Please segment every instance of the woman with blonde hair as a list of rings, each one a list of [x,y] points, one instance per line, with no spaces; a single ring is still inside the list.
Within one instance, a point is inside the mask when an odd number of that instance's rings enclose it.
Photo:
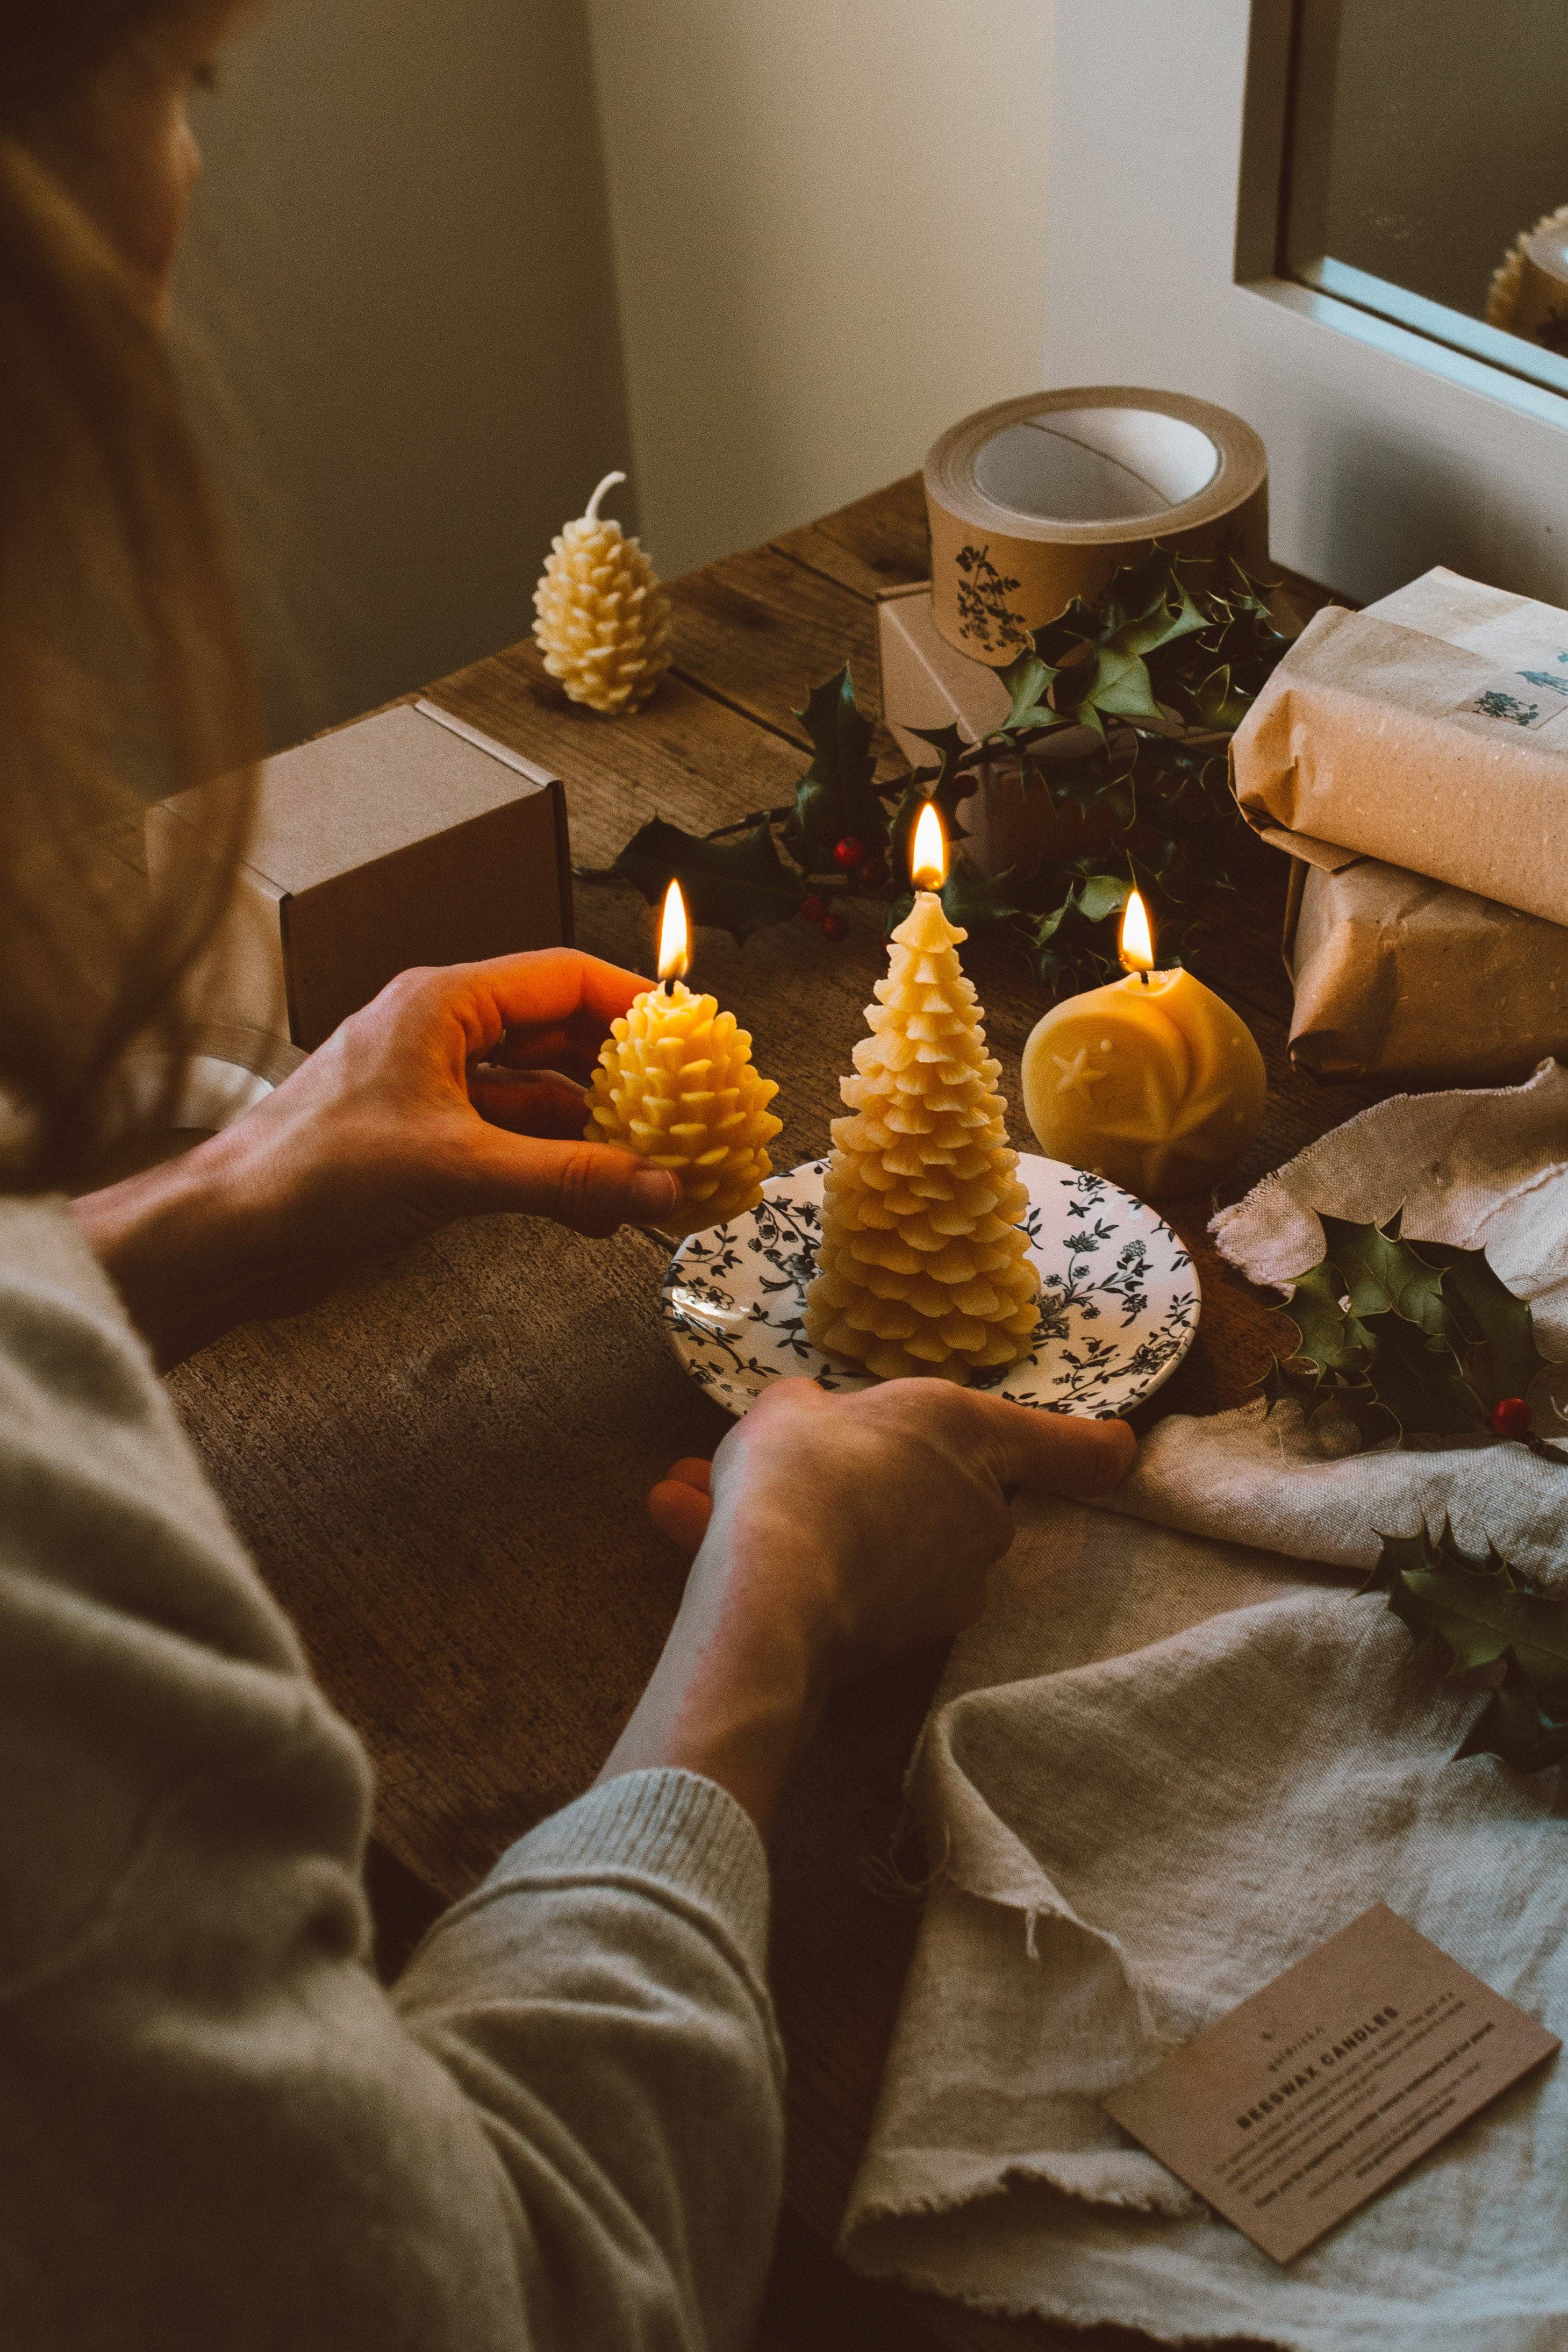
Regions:
[[[5,0],[0,18],[0,2336],[11,2347],[376,2348],[739,2347],[753,2317],[779,2190],[779,2061],[765,1984],[766,1831],[779,1788],[833,1677],[969,1617],[1011,1528],[1004,1494],[1015,1481],[1098,1492],[1126,1466],[1126,1430],[1042,1417],[936,1382],[904,1381],[852,1401],[784,1382],[706,1464],[683,1464],[650,1499],[659,1523],[696,1555],[668,1649],[595,1788],[509,1849],[478,1892],[440,1921],[390,1997],[371,1974],[361,1874],[369,1769],[204,1483],[155,1373],[235,1321],[305,1305],[360,1261],[457,1216],[520,1210],[601,1234],[669,1209],[673,1180],[627,1154],[580,1142],[580,1097],[555,1070],[585,1066],[637,977],[565,951],[404,975],[234,1129],[148,1174],[90,1190],[103,1139],[123,1121],[126,1049],[157,1041],[177,1067],[198,959],[222,911],[245,832],[258,724],[221,536],[161,341],[171,271],[198,163],[184,105],[239,11],[216,0]],[[224,820],[149,901],[114,884],[101,835],[152,796],[225,775]]]

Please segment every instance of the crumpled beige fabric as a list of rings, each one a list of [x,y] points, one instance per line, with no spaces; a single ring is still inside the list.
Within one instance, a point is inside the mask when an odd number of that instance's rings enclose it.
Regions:
[[[1317,2352],[1560,2352],[1568,2342],[1568,2063],[1533,2074],[1288,2270],[1271,2263],[1106,2118],[1098,2103],[1379,1900],[1568,2037],[1568,1775],[1518,1776],[1492,1758],[1454,1759],[1482,1701],[1437,1689],[1384,1601],[1354,1591],[1384,1534],[1451,1522],[1469,1549],[1491,1541],[1543,1580],[1568,1575],[1568,1467],[1516,1445],[1335,1458],[1292,1408],[1253,1405],[1205,1422],[1172,1415],[1155,1429],[1113,1508],[1040,1501],[1028,1507],[984,1618],[957,1645],[912,1767],[910,1789],[937,1865],[872,2134],[844,2223],[843,2251],[854,2266],[1004,2312],[1137,2326],[1164,2342],[1250,2339]],[[1519,1089],[1400,1099],[1348,1122],[1216,1221],[1221,1249],[1258,1279],[1286,1281],[1322,1255],[1313,1209],[1357,1218],[1404,1210],[1412,1234],[1485,1244],[1503,1276],[1531,1298],[1543,1351],[1568,1353],[1568,1076],[1550,1063]]]

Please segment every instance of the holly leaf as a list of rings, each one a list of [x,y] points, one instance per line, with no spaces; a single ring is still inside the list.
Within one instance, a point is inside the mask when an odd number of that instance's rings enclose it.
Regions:
[[[1021,730],[1050,730],[1070,722],[1050,706],[1047,697],[1059,671],[1035,650],[1029,649],[1020,654],[998,674],[1011,697],[1011,707],[997,731],[1007,737]]]
[[[941,894],[942,907],[949,921],[973,934],[1009,923],[1025,912],[1017,868],[1010,868],[994,877],[981,877],[964,859],[954,862]]]
[[[1369,1401],[1354,1409],[1364,1426],[1380,1420],[1381,1433],[1414,1437],[1490,1434],[1490,1412],[1500,1398],[1523,1395],[1544,1362],[1535,1345],[1528,1306],[1508,1290],[1480,1252],[1404,1239],[1396,1218],[1382,1227],[1322,1216],[1325,1260],[1300,1279],[1283,1313],[1301,1329],[1301,1355],[1328,1373],[1365,1385]]]
[[[860,839],[869,850],[880,845],[886,831],[886,811],[873,786],[874,760],[871,748],[873,722],[858,706],[848,663],[839,672],[810,692],[805,707],[795,714],[802,719],[813,744],[813,761],[797,788],[796,803],[782,829],[785,845],[809,874],[830,869],[836,843],[846,837]]]
[[[1336,1269],[1325,1260],[1296,1277],[1285,1315],[1297,1328],[1300,1342],[1295,1356],[1315,1365],[1319,1370],[1354,1376],[1363,1370],[1374,1353],[1374,1335],[1351,1314],[1344,1301],[1343,1284]]]
[[[1426,1530],[1412,1538],[1383,1538],[1379,1561],[1362,1590],[1381,1592],[1450,1686],[1490,1691],[1488,1704],[1459,1750],[1464,1755],[1491,1753],[1526,1773],[1568,1759],[1568,1591],[1541,1593],[1493,1550],[1477,1558],[1461,1551],[1447,1525],[1435,1541]]]
[[[1505,1397],[1525,1397],[1532,1380],[1547,1366],[1535,1343],[1530,1305],[1509,1290],[1482,1251],[1467,1251],[1455,1245],[1422,1244],[1422,1250],[1443,1268],[1447,1292],[1455,1303],[1456,1318],[1470,1348],[1467,1369],[1488,1412]]]
[[[1390,1315],[1377,1328],[1370,1380],[1377,1399],[1393,1418],[1389,1433],[1428,1437],[1472,1434],[1484,1425],[1479,1400],[1464,1375],[1461,1361],[1444,1339],[1427,1339],[1412,1323]]]
[[[1351,1314],[1362,1318],[1393,1312],[1416,1324],[1427,1337],[1444,1338],[1450,1327],[1443,1297],[1444,1271],[1425,1259],[1389,1225],[1357,1224],[1323,1215],[1321,1219],[1327,1244],[1327,1256],[1344,1277]]]
[[[1131,877],[1112,874],[1092,874],[1085,876],[1076,887],[1073,898],[1078,911],[1088,923],[1098,923],[1122,912],[1125,908],[1134,887]]]
[[[672,877],[679,880],[693,923],[727,929],[740,944],[758,928],[795,916],[805,894],[800,877],[780,860],[769,823],[764,818],[737,836],[721,840],[699,837],[656,818],[644,824],[620,853],[611,870],[633,884],[652,905],[661,903]]]

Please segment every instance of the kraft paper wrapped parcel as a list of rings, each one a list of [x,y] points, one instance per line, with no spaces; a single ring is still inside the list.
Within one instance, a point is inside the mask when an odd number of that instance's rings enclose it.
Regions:
[[[1514,1076],[1568,1045],[1568,613],[1437,569],[1357,614],[1332,606],[1317,615],[1281,662],[1233,740],[1233,777],[1240,808],[1262,836],[1296,857],[1284,949],[1297,992],[1291,1058],[1326,1077],[1385,1072],[1430,1079]]]

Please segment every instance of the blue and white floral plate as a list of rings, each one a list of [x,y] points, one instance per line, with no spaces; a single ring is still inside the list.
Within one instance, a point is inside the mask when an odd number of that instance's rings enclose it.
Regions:
[[[1174,1232],[1151,1209],[1104,1179],[1040,1157],[1019,1154],[1017,1171],[1030,1196],[1023,1223],[1040,1280],[1040,1314],[1030,1353],[1012,1367],[976,1381],[1027,1406],[1110,1419],[1140,1402],[1170,1376],[1192,1342],[1199,1314],[1199,1286],[1190,1258]],[[817,1160],[767,1180],[762,1203],[742,1217],[689,1238],[675,1252],[664,1284],[662,1306],[674,1352],[694,1379],[737,1417],[747,1412],[769,1381],[787,1374],[811,1376],[826,1390],[851,1391],[874,1385],[870,1377],[845,1373],[806,1339],[802,1326],[804,1290],[815,1271],[826,1160]]]

